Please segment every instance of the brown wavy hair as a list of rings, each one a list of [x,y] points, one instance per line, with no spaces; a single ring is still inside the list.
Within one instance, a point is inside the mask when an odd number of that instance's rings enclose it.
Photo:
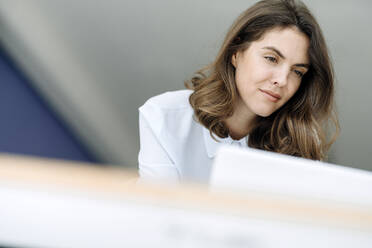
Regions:
[[[216,135],[224,139],[230,133],[224,121],[234,113],[234,104],[239,96],[235,81],[235,69],[231,62],[232,56],[239,51],[243,51],[249,47],[250,43],[261,38],[264,33],[275,28],[296,27],[309,38],[310,44],[308,52],[310,61],[310,68],[303,78],[300,87],[293,97],[279,109],[267,117],[256,116],[254,125],[249,134],[248,146],[260,149],[317,160],[324,160],[328,150],[338,134],[339,128],[337,116],[334,110],[334,74],[326,43],[319,25],[308,9],[301,1],[289,0],[264,0],[258,2],[241,14],[229,29],[221,48],[214,62],[198,71],[190,80],[185,82],[186,87],[194,91],[190,96],[189,101],[194,110],[196,120],[210,130],[211,136]]]

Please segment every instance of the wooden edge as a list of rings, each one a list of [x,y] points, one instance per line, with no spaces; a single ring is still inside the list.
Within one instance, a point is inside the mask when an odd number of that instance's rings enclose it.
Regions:
[[[252,192],[239,193],[235,192],[210,192],[206,186],[193,184],[177,185],[165,185],[150,183],[137,183],[138,175],[134,172],[129,172],[118,168],[93,166],[86,163],[70,162],[65,161],[21,156],[0,155],[0,182],[7,182],[47,186],[47,188],[60,188],[64,190],[96,193],[112,197],[134,201],[145,204],[153,204],[171,207],[191,209],[245,217],[260,218],[272,220],[302,222],[318,225],[328,225],[340,227],[362,229],[372,231],[372,206],[361,206],[341,204],[337,203],[275,196],[266,193]]]

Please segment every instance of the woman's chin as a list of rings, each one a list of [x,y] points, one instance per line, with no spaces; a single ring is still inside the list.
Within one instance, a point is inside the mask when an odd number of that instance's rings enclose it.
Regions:
[[[257,115],[261,117],[267,117],[271,115],[275,110],[260,110],[255,112],[256,114]]]

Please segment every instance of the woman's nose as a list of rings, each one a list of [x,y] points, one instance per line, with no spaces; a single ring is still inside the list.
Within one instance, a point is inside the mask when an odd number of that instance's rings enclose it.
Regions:
[[[289,72],[288,69],[282,68],[276,72],[274,77],[272,81],[274,85],[279,86],[277,87],[282,87],[286,85],[288,81]]]

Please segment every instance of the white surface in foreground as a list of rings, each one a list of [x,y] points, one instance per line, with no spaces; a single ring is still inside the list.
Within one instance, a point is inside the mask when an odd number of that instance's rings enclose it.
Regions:
[[[314,199],[338,201],[341,203],[345,203],[367,205],[372,205],[372,172],[315,161],[248,148],[231,147],[222,147],[218,152],[213,166],[213,170],[211,178],[211,189],[230,189],[244,191],[254,191],[278,194],[307,199],[312,198]]]
[[[351,247],[368,248],[372,247],[372,233],[313,225],[304,225],[292,222],[281,222],[272,220],[258,219],[211,212],[192,210],[180,206],[171,208],[165,205],[147,203],[142,199],[136,200],[123,198],[121,200],[78,193],[65,192],[22,185],[1,183],[0,188],[0,198],[2,202],[0,206],[0,245],[11,245],[23,247],[67,247],[71,248],[76,247],[167,247],[174,248],[191,247],[195,248],[202,247],[227,247],[231,248],[238,247],[263,248],[292,247],[335,247],[342,248]]]

